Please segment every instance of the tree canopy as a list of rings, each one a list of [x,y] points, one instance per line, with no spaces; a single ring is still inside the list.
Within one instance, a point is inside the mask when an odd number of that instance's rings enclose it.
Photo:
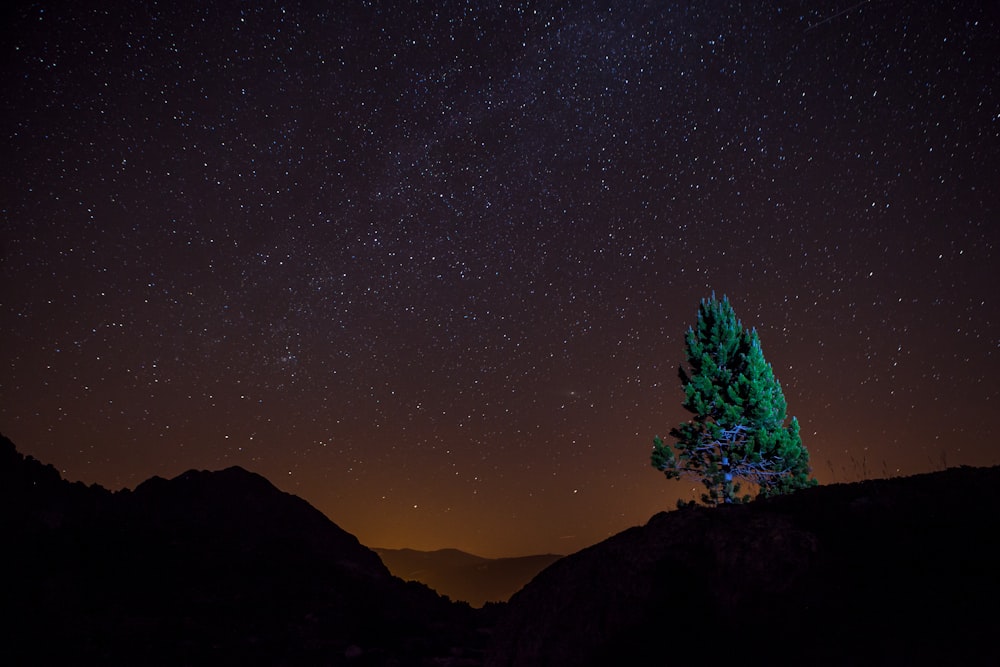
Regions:
[[[693,418],[671,430],[672,446],[658,436],[654,440],[651,463],[669,479],[698,477],[706,489],[701,499],[707,505],[748,501],[752,496],[743,493],[745,484],[762,496],[778,495],[817,484],[811,476],[808,452],[802,444],[798,422],[794,417],[786,424],[786,403],[781,387],[763,353],[757,332],[743,327],[727,298],[717,299],[714,294],[700,303],[696,325],[688,330],[685,338],[688,369],[680,366],[679,373],[684,393],[683,407],[693,414]]]

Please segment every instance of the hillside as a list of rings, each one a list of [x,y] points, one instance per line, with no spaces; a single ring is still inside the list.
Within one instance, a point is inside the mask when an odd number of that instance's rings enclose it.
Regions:
[[[9,440],[0,439],[0,533],[3,537],[7,572],[0,593],[0,610],[6,618],[4,656],[11,664],[198,665],[421,664],[460,657],[469,665],[479,664],[482,649],[481,614],[466,605],[451,603],[424,586],[394,578],[376,555],[300,498],[279,491],[264,478],[236,467],[217,472],[191,471],[170,480],[152,478],[135,489],[115,493],[62,480],[54,468],[19,454]]]
[[[419,581],[454,600],[465,601],[475,607],[481,607],[487,602],[506,601],[536,575],[562,556],[548,554],[509,558],[484,558],[454,549],[423,551],[408,549],[377,549],[373,549],[393,574],[405,580]]]
[[[997,567],[997,537],[1000,521],[1000,467],[952,469],[938,473],[809,489],[790,496],[738,506],[695,508],[659,514],[646,523],[556,562],[512,598],[497,631],[487,664],[491,667],[533,667],[571,665],[721,665],[744,664],[791,665],[998,665],[1000,656],[994,637],[999,624],[1000,571]]]
[[[0,611],[5,619],[4,657],[9,664],[198,665],[432,665],[508,667],[627,665],[997,665],[1000,659],[994,640],[1000,586],[995,535],[1000,527],[1000,468],[959,468],[921,476],[821,487],[748,505],[689,509],[657,514],[650,521],[548,565],[506,603],[476,609],[449,601],[425,586],[394,577],[377,555],[300,498],[281,492],[262,477],[237,467],[216,472],[190,471],[171,480],[153,478],[133,489],[116,492],[63,480],[54,468],[21,454],[0,435],[0,534],[4,538],[7,573],[0,585]],[[497,564],[452,550],[434,553],[386,553],[415,565],[431,560],[454,571]]]

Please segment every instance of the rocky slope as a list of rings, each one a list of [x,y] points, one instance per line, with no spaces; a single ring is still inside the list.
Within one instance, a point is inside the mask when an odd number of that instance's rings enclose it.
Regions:
[[[4,664],[205,665],[434,665],[508,667],[615,665],[997,665],[1000,658],[994,639],[999,622],[1000,576],[996,535],[1000,526],[1000,468],[963,468],[915,477],[822,487],[748,505],[669,512],[550,565],[504,605],[487,605],[482,611],[447,601],[423,585],[394,578],[375,554],[304,501],[276,489],[261,477],[236,467],[214,473],[191,471],[171,480],[153,478],[131,491],[112,492],[62,480],[56,470],[21,454],[0,435],[0,525],[6,570],[0,584]]]
[[[1000,468],[964,468],[913,477],[822,487],[763,502],[714,509],[696,508],[655,515],[645,526],[631,529],[553,564],[510,600],[486,663],[492,667],[532,667],[572,665],[721,665],[744,664],[793,665],[1000,665],[995,636],[999,623],[1000,575],[996,536],[1000,527]]]
[[[0,530],[5,546],[6,571],[0,591],[0,611],[6,619],[4,653],[7,664],[202,665],[366,665],[479,664],[483,641],[481,614],[466,605],[451,603],[424,586],[392,577],[378,556],[301,499],[277,490],[264,478],[236,467],[218,472],[191,471],[171,480],[153,478],[133,490],[115,493],[62,480],[54,468],[19,454],[8,440],[0,438]]]

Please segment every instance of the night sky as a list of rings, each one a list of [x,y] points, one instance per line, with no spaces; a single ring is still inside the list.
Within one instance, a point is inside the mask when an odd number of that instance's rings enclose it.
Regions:
[[[696,495],[692,482],[670,482],[648,465],[652,439],[685,419],[677,370],[701,298],[727,294],[745,325],[757,328],[822,484],[1000,462],[1000,269],[1000,4],[989,1],[614,2],[567,8],[547,2],[309,3],[168,2],[21,2],[2,14],[2,304],[0,432],[68,478],[117,489],[192,469],[248,468],[307,500],[370,547],[459,548],[486,556],[576,551]]]

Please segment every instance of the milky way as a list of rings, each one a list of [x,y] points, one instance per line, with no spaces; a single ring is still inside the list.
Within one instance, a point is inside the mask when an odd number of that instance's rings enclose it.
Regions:
[[[21,3],[3,19],[2,317],[0,429],[26,453],[52,463],[70,479],[119,488],[193,469],[245,466],[308,500],[371,547],[464,548],[483,555],[576,551],[694,495],[691,483],[668,482],[648,465],[652,439],[685,419],[676,371],[701,297],[728,294],[745,325],[757,328],[822,483],[1000,462],[993,426],[1000,397],[997,246],[1000,241],[1000,10],[993,3],[852,2],[598,3],[567,10],[547,3],[292,3],[255,7],[240,3]]]

